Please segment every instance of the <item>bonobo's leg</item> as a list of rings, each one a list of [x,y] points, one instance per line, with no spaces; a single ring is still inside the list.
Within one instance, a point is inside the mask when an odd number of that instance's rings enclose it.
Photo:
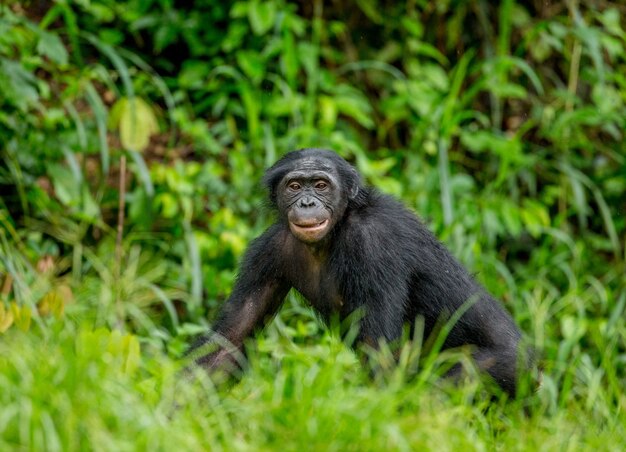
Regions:
[[[398,345],[403,329],[402,314],[399,310],[393,309],[380,309],[380,305],[377,304],[368,308],[364,306],[364,312],[359,324],[359,329],[356,341],[356,350],[365,353],[358,353],[362,363],[369,372],[371,377],[376,377],[379,371],[395,366],[399,357],[400,349]],[[391,345],[391,349],[392,355],[380,354],[381,341]],[[361,348],[365,344],[365,349]]]
[[[514,349],[501,347],[499,348],[480,348],[472,353],[472,356],[479,369],[488,373],[499,385],[503,390],[513,397],[516,395],[517,389],[518,370],[523,367],[525,361],[524,357],[518,355],[517,347],[513,348]],[[456,364],[451,370],[447,372],[446,376],[455,379],[459,378],[462,374],[463,370],[461,364]]]
[[[367,277],[353,278],[346,283],[347,288],[345,298],[352,301],[354,305],[349,307],[356,317],[360,316],[357,343],[362,343],[374,348],[378,348],[380,339],[391,343],[401,338],[404,324],[404,308],[407,290],[407,285],[400,281],[388,280],[378,280],[373,276]],[[375,267],[371,265],[367,270],[371,270]]]
[[[457,346],[460,339],[474,348],[472,355],[475,362],[480,369],[486,372],[511,396],[516,396],[518,379],[520,371],[529,367],[530,357],[524,355],[520,347],[521,335],[509,314],[490,296],[485,295],[459,319],[458,329],[453,327],[449,337],[453,346]],[[461,371],[461,365],[454,367],[448,375],[459,375]]]
[[[477,350],[473,355],[474,359],[479,367],[489,373],[500,386],[510,395],[514,397],[516,395],[519,372],[518,372],[525,359],[520,355],[519,343],[515,347],[484,348]]]
[[[396,309],[392,306],[384,306],[385,300],[381,299],[381,304],[377,303],[363,306],[364,311],[363,316],[359,323],[359,332],[357,338],[357,342],[366,344],[374,348],[378,348],[379,340],[384,339],[388,344],[401,338],[403,325],[403,314],[400,308]]]

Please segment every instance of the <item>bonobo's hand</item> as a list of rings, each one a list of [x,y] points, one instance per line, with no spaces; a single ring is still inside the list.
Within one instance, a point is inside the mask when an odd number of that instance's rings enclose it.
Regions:
[[[231,376],[238,377],[246,366],[246,360],[244,355],[239,349],[217,334],[213,334],[209,338],[203,337],[192,346],[187,354],[186,359],[190,362],[186,367],[184,372],[187,377],[191,377],[198,372],[208,373],[214,381],[221,380]]]

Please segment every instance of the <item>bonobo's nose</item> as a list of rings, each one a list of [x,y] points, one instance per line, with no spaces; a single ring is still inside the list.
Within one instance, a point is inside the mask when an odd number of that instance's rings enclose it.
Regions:
[[[301,198],[300,202],[300,206],[303,207],[311,207],[315,205],[316,204],[314,198],[309,196],[305,196]]]

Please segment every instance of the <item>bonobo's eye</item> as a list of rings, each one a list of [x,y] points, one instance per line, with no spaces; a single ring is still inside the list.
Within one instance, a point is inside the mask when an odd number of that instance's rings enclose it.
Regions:
[[[301,189],[301,185],[300,184],[296,182],[293,182],[288,185],[288,188],[293,191],[298,191]]]
[[[328,186],[329,185],[325,182],[323,181],[319,181],[315,184],[315,188],[318,190],[325,190]]]

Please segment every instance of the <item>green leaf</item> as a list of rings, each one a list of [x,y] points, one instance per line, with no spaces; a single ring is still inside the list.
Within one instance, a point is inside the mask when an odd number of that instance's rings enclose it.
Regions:
[[[39,54],[48,58],[53,62],[61,66],[67,65],[68,61],[68,54],[60,38],[55,34],[43,31],[41,31],[39,40],[37,46],[37,51]]]
[[[379,24],[383,22],[383,16],[379,8],[378,2],[370,0],[357,0],[356,2],[358,6],[365,15],[374,23]]]
[[[377,187],[384,192],[398,197],[402,195],[403,189],[402,183],[396,179],[391,177],[373,177],[372,179]]]
[[[491,91],[496,95],[503,98],[509,98],[526,99],[528,94],[526,89],[522,86],[518,84],[505,82],[503,83],[498,83],[494,81],[491,85]]]
[[[374,123],[371,116],[372,109],[366,97],[361,92],[354,88],[346,85],[340,85],[335,90],[334,97],[337,110],[341,113],[356,120],[361,126],[370,129],[374,127]]]
[[[241,84],[240,89],[240,95],[245,109],[248,126],[251,138],[256,137],[259,129],[259,110],[260,102],[255,93],[248,85]]]
[[[251,79],[254,84],[258,84],[263,78],[265,71],[265,65],[262,57],[258,52],[250,50],[241,50],[236,53],[236,57],[238,65],[247,76]]]
[[[47,170],[52,180],[56,197],[65,205],[71,207],[78,205],[81,193],[80,188],[70,169],[58,164],[50,164]]]
[[[271,116],[275,117],[292,115],[297,113],[303,108],[305,101],[301,95],[296,95],[289,97],[271,97],[264,106],[264,111]]]
[[[83,218],[91,220],[97,220],[100,216],[100,210],[99,205],[93,197],[87,185],[82,184],[80,188],[81,192],[81,208],[80,213]]]
[[[107,111],[97,91],[92,83],[88,82],[86,88],[87,99],[92,109],[96,123],[98,132],[99,143],[103,172],[108,174],[109,168],[110,156],[107,135]]]
[[[299,67],[295,44],[292,33],[284,33],[283,46],[283,50],[281,54],[281,68],[288,82],[292,86],[294,86],[296,77]]]
[[[254,2],[250,4],[249,3],[248,16],[253,32],[257,35],[264,35],[273,25],[276,12],[276,8],[274,2]]]
[[[520,212],[518,208],[513,203],[501,200],[500,209],[501,217],[508,233],[515,237],[519,236],[522,231],[522,225],[520,217]]]
[[[593,86],[592,91],[592,98],[597,107],[600,112],[607,115],[613,112],[620,111],[623,106],[623,102],[619,91],[612,86],[607,84],[599,83]]]
[[[175,197],[170,193],[162,193],[157,196],[155,200],[155,204],[160,208],[161,215],[165,218],[174,218],[179,212],[178,204]]]
[[[319,101],[320,123],[326,127],[331,128],[335,126],[337,117],[337,107],[333,97],[323,95],[319,97]]]
[[[230,11],[230,17],[233,18],[239,18],[244,17],[247,13],[249,8],[249,4],[246,2],[237,2],[235,3],[234,3]]]
[[[197,89],[202,87],[207,78],[211,68],[205,61],[197,60],[188,60],[183,63],[182,69],[178,75],[178,81],[181,87],[187,89]]]
[[[139,152],[144,150],[148,146],[151,135],[158,132],[158,123],[154,112],[150,105],[140,98],[135,97],[131,99],[123,97],[114,106],[111,111],[110,118],[110,123],[112,127],[119,127],[120,133],[120,137],[122,144],[126,149]]]
[[[24,69],[20,63],[5,59],[0,59],[0,85],[2,88],[0,96],[9,98],[13,103],[24,110],[28,105],[37,101],[39,96],[36,87],[37,80],[32,73]]]
[[[142,183],[145,191],[148,196],[151,197],[154,195],[154,189],[147,164],[139,152],[133,151],[131,150],[129,153],[134,162],[136,166],[137,172]]]
[[[550,226],[550,217],[544,205],[537,202],[528,199],[524,201],[522,210],[520,211],[522,220],[531,236],[536,238],[541,234],[542,230]]]

